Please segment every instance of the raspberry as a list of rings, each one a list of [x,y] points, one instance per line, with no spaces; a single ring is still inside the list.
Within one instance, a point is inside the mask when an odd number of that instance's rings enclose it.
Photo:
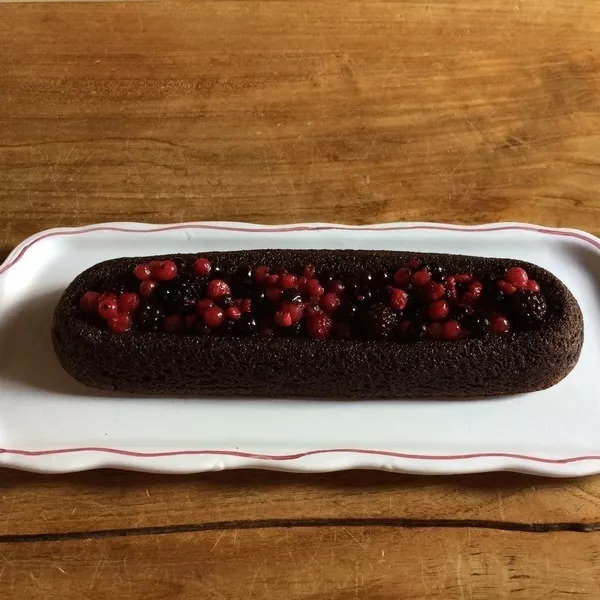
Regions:
[[[524,287],[527,283],[529,278],[527,272],[523,269],[519,267],[513,267],[508,270],[506,274],[505,279],[515,287],[520,288]]]
[[[289,273],[285,273],[287,274],[282,275],[279,282],[280,286],[285,290],[297,287],[297,278],[293,275]]]
[[[335,312],[339,307],[341,302],[339,296],[334,293],[329,292],[322,295],[320,299],[320,305],[325,313],[330,314]]]
[[[151,275],[151,270],[148,264],[140,264],[135,267],[133,272],[134,272],[135,277],[141,281],[149,280]]]
[[[223,323],[224,319],[224,315],[223,310],[219,307],[215,306],[209,308],[204,312],[203,317],[204,322],[208,327],[215,328],[219,327]]]
[[[444,319],[448,315],[449,311],[449,306],[447,302],[443,300],[438,300],[429,305],[427,311],[430,318],[435,321]]]
[[[128,314],[117,314],[115,317],[109,318],[107,322],[108,326],[113,332],[120,333],[127,331],[131,328],[132,322],[131,316]]]
[[[269,275],[270,269],[268,266],[262,265],[255,269],[254,276],[257,283],[261,284],[265,284]]]
[[[408,301],[408,294],[403,290],[389,286],[388,288],[389,294],[389,303],[391,307],[395,310],[399,311],[403,310],[406,306]]]
[[[88,291],[81,297],[80,302],[80,307],[84,312],[89,313],[96,312],[98,308],[100,294],[92,291]]]
[[[274,316],[274,320],[277,325],[281,327],[288,327],[292,325],[292,318],[289,312],[281,311],[277,311]]]
[[[221,297],[230,295],[231,291],[229,285],[225,281],[218,279],[214,279],[208,284],[207,291],[207,296],[212,299],[216,299]]]
[[[318,339],[326,339],[330,336],[333,324],[331,318],[324,314],[318,314],[307,318],[307,329],[310,337]]]
[[[412,270],[406,267],[402,267],[395,272],[394,277],[394,281],[397,285],[401,287],[408,284],[410,282],[412,275]]]
[[[194,274],[200,277],[207,277],[211,274],[212,266],[209,260],[205,258],[198,258],[193,265],[193,270]]]
[[[422,269],[415,272],[412,276],[411,282],[417,287],[421,287],[428,283],[431,279],[431,275],[428,270]]]

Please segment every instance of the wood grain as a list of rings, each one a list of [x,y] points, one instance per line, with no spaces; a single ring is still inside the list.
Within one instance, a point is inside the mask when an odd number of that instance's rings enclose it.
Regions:
[[[583,0],[490,0],[327,2],[238,0],[146,3],[0,4],[0,256],[28,235],[48,227],[116,220],[163,222],[215,219],[276,223],[310,221],[357,223],[397,220],[428,220],[464,223],[515,220],[581,228],[600,235],[600,4]],[[163,476],[111,471],[45,477],[5,470],[0,473],[0,598],[211,598],[395,599],[598,598],[598,533],[577,533],[600,523],[600,478],[553,480],[506,473],[434,478],[357,471],[309,476],[245,471],[188,476]],[[548,533],[525,533],[533,527]]]
[[[120,598],[142,598],[156,600],[168,598],[249,599],[371,600],[443,598],[447,600],[485,599],[538,600],[552,599],[595,598],[600,587],[600,557],[597,534],[533,534],[464,530],[409,530],[393,528],[341,528],[276,529],[208,532],[162,536],[114,538],[74,542],[0,544],[0,552],[5,564],[0,580],[0,591],[23,600],[77,598],[112,599],[117,591]]]

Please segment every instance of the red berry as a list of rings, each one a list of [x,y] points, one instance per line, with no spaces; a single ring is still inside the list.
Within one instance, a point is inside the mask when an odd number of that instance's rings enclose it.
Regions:
[[[458,283],[468,283],[472,281],[473,277],[473,273],[462,273],[454,275],[454,280]]]
[[[345,287],[342,281],[340,280],[332,280],[327,286],[326,290],[327,292],[335,294],[339,296],[340,295],[344,293]]]
[[[266,277],[266,285],[271,287],[276,286],[277,286],[279,282],[280,276],[279,274],[271,274]]]
[[[321,314],[323,312],[320,306],[316,302],[314,303],[308,304],[305,308],[305,313],[307,317],[309,317]]]
[[[281,288],[277,287],[270,287],[265,290],[265,296],[274,304],[278,304],[282,297],[284,292]]]
[[[307,319],[307,329],[310,337],[318,339],[326,339],[330,336],[333,323],[330,317],[324,314],[318,314]]]
[[[279,283],[282,289],[289,289],[297,287],[297,278],[293,275],[289,273],[286,273],[281,276]]]
[[[411,259],[407,262],[407,266],[413,269],[418,269],[420,268],[422,263],[419,259],[415,258],[412,259]]]
[[[513,295],[516,291],[516,287],[507,281],[505,280],[501,280],[497,282],[497,287],[506,294],[509,295]]]
[[[138,264],[134,269],[134,273],[135,277],[141,281],[149,280],[151,275],[151,270],[149,265],[145,264]]]
[[[207,288],[207,296],[212,299],[216,299],[221,297],[230,295],[231,291],[229,285],[224,281],[219,279],[215,279],[210,281]]]
[[[248,313],[251,312],[252,308],[252,302],[250,298],[245,298],[243,299],[242,299],[239,305],[240,311],[244,313],[244,312]]]
[[[208,308],[204,313],[203,316],[204,323],[209,327],[214,328],[219,327],[223,323],[224,319],[224,314],[222,309],[217,306]]]
[[[257,283],[262,284],[266,283],[268,275],[269,275],[270,269],[267,265],[261,265],[256,268],[254,273],[254,277]]]
[[[182,321],[180,316],[176,315],[169,315],[165,317],[165,318],[162,324],[162,328],[165,332],[170,333],[174,333],[180,331],[182,327]]]
[[[511,267],[507,272],[505,278],[507,281],[517,288],[523,288],[527,283],[529,278],[527,272],[523,269],[519,267]]]
[[[316,271],[313,265],[309,264],[310,265],[305,266],[303,274],[304,276],[307,280],[315,278]]]
[[[163,261],[158,261],[151,269],[151,274],[153,278],[159,281],[166,281],[171,280],[176,277],[177,273],[177,267],[174,261],[168,260]]]
[[[443,319],[448,315],[449,311],[449,306],[447,302],[443,300],[438,300],[429,305],[428,309],[428,313],[429,317],[433,320],[439,320]]]
[[[197,300],[196,307],[196,314],[199,316],[203,316],[206,311],[210,308],[215,307],[215,303],[211,300],[207,298]]]
[[[281,327],[288,327],[292,325],[292,318],[289,312],[279,311],[275,313],[274,318],[276,324]]]
[[[238,307],[234,306],[232,306],[227,309],[226,313],[228,318],[232,320],[239,320],[241,316],[241,311]]]
[[[302,276],[298,278],[297,286],[298,284],[298,290],[302,293],[308,293],[307,285],[308,279],[304,276]]]
[[[130,314],[118,314],[108,319],[108,325],[110,329],[114,332],[118,333],[122,333],[129,330],[131,327],[132,322]]]
[[[427,325],[427,331],[428,335],[431,339],[440,340],[443,336],[443,326],[440,322],[435,322]]]
[[[127,313],[133,313],[138,307],[140,302],[138,293],[123,293],[119,298],[118,303],[118,307],[120,312]]]
[[[468,290],[465,294],[462,301],[467,304],[474,304],[480,297],[482,293],[483,289],[483,285],[478,281],[473,281],[469,286]]]
[[[337,310],[341,302],[339,296],[334,293],[329,292],[322,295],[320,299],[320,305],[325,313],[331,314]]]
[[[540,291],[540,287],[538,283],[534,280],[531,280],[531,279],[527,281],[526,286],[525,286],[527,290],[531,292],[536,293]]]
[[[443,297],[445,293],[446,289],[443,284],[433,281],[429,281],[424,287],[424,291],[427,298],[432,301],[437,300]]]
[[[295,323],[301,320],[304,314],[304,305],[296,303],[288,302],[283,302],[281,305],[281,311],[289,313],[292,319],[292,323]]]
[[[100,301],[98,307],[98,313],[103,319],[107,320],[118,316],[118,305],[117,300],[109,297],[109,298]]]
[[[317,279],[309,279],[306,284],[307,288],[307,292],[311,297],[315,298],[319,298],[324,293],[324,289],[320,283]]]
[[[443,338],[447,340],[455,340],[460,338],[463,334],[461,324],[454,320],[450,320],[445,322],[442,326]]]
[[[496,334],[505,333],[510,330],[510,325],[508,319],[501,315],[496,314],[491,317],[490,322],[490,328],[491,332]]]
[[[389,303],[392,308],[399,311],[404,309],[406,307],[408,300],[408,294],[403,290],[389,286],[388,288],[390,296],[389,297]]]
[[[149,298],[152,294],[154,290],[157,286],[156,282],[149,280],[145,280],[140,283],[140,294],[145,298]]]
[[[398,286],[402,286],[406,285],[410,282],[412,275],[412,270],[406,267],[401,267],[403,268],[398,269],[394,275],[394,281]]]
[[[117,297],[115,293],[111,292],[103,292],[98,299],[99,304],[106,300],[110,300],[116,302],[117,302]]]
[[[80,302],[80,306],[83,311],[89,313],[97,311],[100,297],[100,294],[92,291],[88,291],[81,297]]]
[[[208,277],[212,269],[212,266],[209,260],[201,257],[196,260],[193,265],[194,274],[200,277]]]
[[[421,287],[428,283],[431,279],[431,275],[429,271],[425,269],[422,269],[415,272],[412,276],[412,282],[416,287]]]

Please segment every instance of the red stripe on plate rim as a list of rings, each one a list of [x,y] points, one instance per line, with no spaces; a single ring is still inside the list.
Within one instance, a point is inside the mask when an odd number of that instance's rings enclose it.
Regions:
[[[382,450],[347,448],[319,449],[291,454],[275,455],[225,450],[181,450],[158,452],[140,452],[108,447],[75,447],[54,449],[32,450],[0,448],[0,454],[6,454],[35,457],[91,452],[118,455],[137,458],[162,458],[182,456],[198,456],[202,455],[223,456],[271,461],[292,461],[316,455],[335,454],[347,454],[379,456],[411,460],[444,461],[484,458],[505,458],[549,464],[566,464],[591,460],[600,460],[600,455],[589,455],[559,458],[547,458],[516,453],[487,452],[447,455],[431,455],[406,453]],[[78,228],[73,230],[61,230],[48,232],[37,237],[23,247],[14,259],[0,268],[0,275],[19,262],[27,250],[38,242],[51,237],[76,235],[100,231],[112,231],[126,233],[153,233],[183,229],[198,229],[255,233],[283,233],[288,232],[337,230],[368,231],[430,230],[476,233],[494,231],[515,230],[528,231],[583,240],[600,250],[600,240],[581,232],[527,225],[498,225],[469,227],[437,225],[399,225],[374,227],[366,226],[339,226],[331,225],[264,227],[244,227],[191,223],[163,226],[159,225],[145,229],[114,226],[95,226]]]

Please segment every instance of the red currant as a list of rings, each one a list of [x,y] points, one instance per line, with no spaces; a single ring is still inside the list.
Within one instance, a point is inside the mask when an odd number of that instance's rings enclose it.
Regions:
[[[278,304],[282,297],[284,292],[281,288],[277,287],[270,287],[265,290],[265,296],[274,304]]]
[[[531,292],[536,293],[540,291],[540,287],[538,283],[535,281],[531,279],[527,281],[526,286],[525,286],[527,290]]]
[[[239,320],[241,317],[241,309],[235,306],[232,306],[227,309],[226,313],[228,318],[232,320]]]
[[[458,283],[468,283],[472,281],[473,277],[473,273],[462,273],[454,275],[454,280]]]
[[[177,267],[174,261],[168,260],[163,261],[158,261],[151,269],[151,274],[153,278],[159,281],[167,281],[171,280],[175,278],[177,274]]]
[[[322,295],[320,299],[320,305],[325,313],[331,314],[337,310],[341,302],[339,296],[334,293],[329,292]]]
[[[460,338],[463,334],[461,324],[454,320],[450,320],[445,322],[442,326],[443,338],[447,340],[455,340]]]
[[[200,277],[207,277],[211,274],[212,266],[208,259],[201,257],[194,262],[193,267],[194,274]]]
[[[413,269],[418,269],[422,266],[420,265],[422,264],[420,260],[416,258],[412,258],[407,262],[407,266]]]
[[[208,308],[204,313],[203,316],[204,323],[209,327],[214,328],[219,327],[223,323],[224,319],[224,314],[222,309],[217,306]]]
[[[116,299],[109,298],[106,299],[99,302],[98,309],[98,313],[103,319],[107,320],[118,316],[118,304]]]
[[[406,285],[410,282],[412,275],[412,270],[406,267],[401,267],[403,268],[398,269],[394,275],[394,281],[398,286],[402,286]]]
[[[318,314],[307,319],[307,329],[310,337],[318,339],[326,339],[330,336],[333,324],[331,318],[324,314]]]
[[[291,317],[293,324],[301,320],[304,314],[304,305],[290,302],[283,302],[281,305],[281,311],[289,313]]]
[[[517,288],[509,282],[505,280],[502,280],[498,281],[497,286],[501,291],[508,295],[511,295],[515,293]]]
[[[411,280],[414,285],[418,287],[422,287],[430,281],[431,275],[429,271],[425,269],[422,269],[415,272],[412,276]]]
[[[231,291],[229,285],[224,281],[219,279],[215,279],[210,281],[207,288],[207,296],[212,299],[216,299],[221,297],[230,295]]]
[[[145,298],[149,298],[152,294],[154,290],[157,286],[156,282],[149,280],[145,280],[140,283],[140,294]]]
[[[134,273],[135,277],[141,281],[149,280],[151,275],[151,270],[149,265],[145,264],[138,264],[134,269]]]
[[[305,266],[303,274],[304,276],[307,280],[315,278],[315,274],[316,274],[315,268],[313,265],[309,264],[310,265]]]
[[[288,327],[292,325],[292,318],[289,312],[277,311],[274,316],[275,323],[281,327]]]
[[[261,265],[256,268],[254,273],[254,277],[257,283],[262,284],[266,283],[268,275],[269,275],[270,269],[267,265]]]
[[[335,294],[339,296],[339,295],[344,294],[343,293],[345,289],[344,283],[340,280],[333,280],[328,284],[326,288],[327,292]]]
[[[527,283],[529,278],[527,272],[523,269],[519,267],[511,267],[507,272],[505,278],[507,281],[517,288],[523,288]]]
[[[97,311],[99,302],[100,294],[92,291],[88,291],[81,297],[80,302],[80,306],[83,311],[89,313]]]
[[[118,307],[120,312],[127,313],[133,313],[138,308],[140,301],[138,293],[123,293],[119,298],[118,303]]]
[[[491,332],[496,334],[505,333],[510,330],[510,325],[508,319],[501,315],[495,314],[490,320],[490,328]]]
[[[324,293],[324,289],[320,283],[317,279],[309,279],[306,284],[308,293],[311,297],[315,298],[319,298]]]
[[[129,330],[131,327],[132,322],[130,314],[118,314],[108,319],[107,323],[109,328],[114,332],[118,333],[122,333]]]
[[[429,281],[424,287],[424,291],[427,299],[433,301],[438,300],[444,296],[446,290],[443,284],[433,281]]]
[[[206,311],[210,308],[215,307],[215,303],[211,300],[207,298],[197,300],[196,305],[196,314],[199,316],[203,316]]]
[[[438,300],[429,305],[428,309],[428,313],[429,317],[433,320],[442,320],[448,315],[449,311],[449,306],[447,302],[443,300]]]
[[[280,276],[279,274],[271,274],[266,276],[265,284],[270,287],[277,286],[279,282]]]
[[[279,283],[282,289],[289,289],[297,287],[297,278],[293,275],[289,273],[286,273],[281,276]]]
[[[440,322],[435,322],[427,325],[427,331],[428,335],[431,339],[438,340],[443,337],[443,326]]]
[[[389,297],[389,303],[392,308],[399,311],[404,309],[406,307],[408,300],[408,294],[403,290],[389,286],[388,288],[390,296]]]

